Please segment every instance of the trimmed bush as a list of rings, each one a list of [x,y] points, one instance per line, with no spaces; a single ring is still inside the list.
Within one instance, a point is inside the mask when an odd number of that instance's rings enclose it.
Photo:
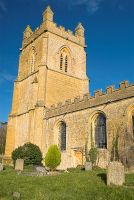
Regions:
[[[25,165],[36,164],[41,164],[42,158],[42,154],[38,146],[34,144],[30,143],[28,143],[24,144],[24,145],[17,148],[12,152],[12,158],[14,162],[14,164],[16,160],[20,158],[24,159],[24,163]]]
[[[92,147],[89,152],[90,160],[94,166],[95,165],[96,165],[97,158],[98,154],[98,152],[97,148],[93,147]]]
[[[12,159],[15,165],[15,161],[18,159],[20,159],[24,157],[23,154],[24,154],[23,149],[23,147],[21,146],[17,148],[12,152]]]
[[[45,161],[45,165],[51,169],[49,170],[53,170],[51,171],[55,170],[60,163],[61,161],[61,153],[57,146],[58,145],[51,145],[49,148],[44,160]]]
[[[42,154],[39,147],[37,145],[30,143],[26,143],[26,145],[25,143],[23,147],[24,149],[24,158],[23,158],[26,165],[33,164],[40,164],[42,160]]]
[[[116,137],[113,138],[112,145],[111,157],[111,161],[119,161],[119,154],[118,145],[118,141],[119,137],[117,133]]]

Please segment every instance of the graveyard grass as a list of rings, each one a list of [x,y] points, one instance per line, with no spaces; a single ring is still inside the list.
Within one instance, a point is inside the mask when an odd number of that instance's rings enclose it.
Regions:
[[[22,175],[18,175],[11,167],[7,167],[4,171],[0,172],[0,200],[13,200],[13,195],[12,197],[13,192],[20,192],[22,200],[134,200],[134,174],[126,174],[126,180],[125,185],[121,187],[111,186],[106,186],[106,174],[104,170],[97,169],[90,172],[86,172],[78,169],[77,170],[73,170],[68,173],[62,173],[56,176],[36,177],[31,177]],[[27,168],[26,170],[31,170]]]

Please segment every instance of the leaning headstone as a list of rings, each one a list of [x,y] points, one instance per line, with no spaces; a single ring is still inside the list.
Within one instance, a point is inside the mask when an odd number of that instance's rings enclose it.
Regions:
[[[0,171],[3,171],[3,165],[4,164],[0,163]]]
[[[92,163],[90,162],[86,162],[85,165],[85,171],[91,171],[92,169]]]
[[[121,162],[113,161],[115,162],[110,162],[107,169],[107,185],[111,185],[111,184],[119,186],[123,185],[124,181],[125,183],[125,178],[124,167]]]
[[[22,171],[23,171],[24,165],[24,160],[22,159],[17,159],[15,165],[15,170]]]
[[[43,167],[37,166],[36,168],[37,176],[43,176],[47,175],[47,172],[45,168]]]
[[[20,199],[21,195],[19,192],[13,192],[13,198],[14,200],[17,199],[15,200]]]

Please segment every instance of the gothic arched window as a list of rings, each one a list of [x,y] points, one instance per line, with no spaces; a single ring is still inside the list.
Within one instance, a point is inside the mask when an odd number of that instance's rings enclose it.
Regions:
[[[65,59],[65,72],[67,72],[68,64],[68,56],[66,54]]]
[[[61,54],[60,57],[60,70],[62,70],[63,64],[63,54]]]
[[[31,72],[32,74],[35,70],[35,57],[34,52],[31,57]]]
[[[30,73],[33,73],[35,71],[35,67],[36,55],[36,50],[34,46],[32,46],[32,48],[30,52],[30,59],[29,57],[30,61]]]
[[[134,137],[134,105],[130,105],[127,112],[128,116],[128,131],[131,135],[132,136]]]
[[[95,140],[95,144],[97,148],[107,148],[107,144],[106,129],[106,118],[103,114],[99,114],[96,118],[94,122],[94,128]]]
[[[65,71],[63,72],[67,72],[71,62],[69,50],[65,47],[62,49],[61,48],[60,55],[60,70]]]
[[[63,151],[67,150],[66,149],[66,123],[65,122],[61,122],[59,128],[59,141],[60,149]]]

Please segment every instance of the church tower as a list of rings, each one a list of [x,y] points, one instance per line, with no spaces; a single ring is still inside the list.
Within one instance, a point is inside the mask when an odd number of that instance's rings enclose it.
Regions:
[[[22,46],[20,54],[18,76],[14,83],[14,89],[11,112],[9,116],[7,137],[6,146],[6,156],[11,156],[13,149],[27,142],[31,142],[36,144],[40,147],[42,151],[45,151],[45,130],[47,126],[44,120],[44,113],[46,108],[51,106],[51,105],[66,101],[68,99],[72,99],[77,96],[82,96],[87,93],[88,93],[89,83],[86,73],[86,59],[85,46],[84,29],[81,23],[79,23],[75,30],[75,33],[69,30],[66,31],[64,27],[60,26],[58,27],[53,20],[53,16],[54,14],[49,5],[43,14],[43,23],[33,32],[29,25],[25,30],[23,36]]]

